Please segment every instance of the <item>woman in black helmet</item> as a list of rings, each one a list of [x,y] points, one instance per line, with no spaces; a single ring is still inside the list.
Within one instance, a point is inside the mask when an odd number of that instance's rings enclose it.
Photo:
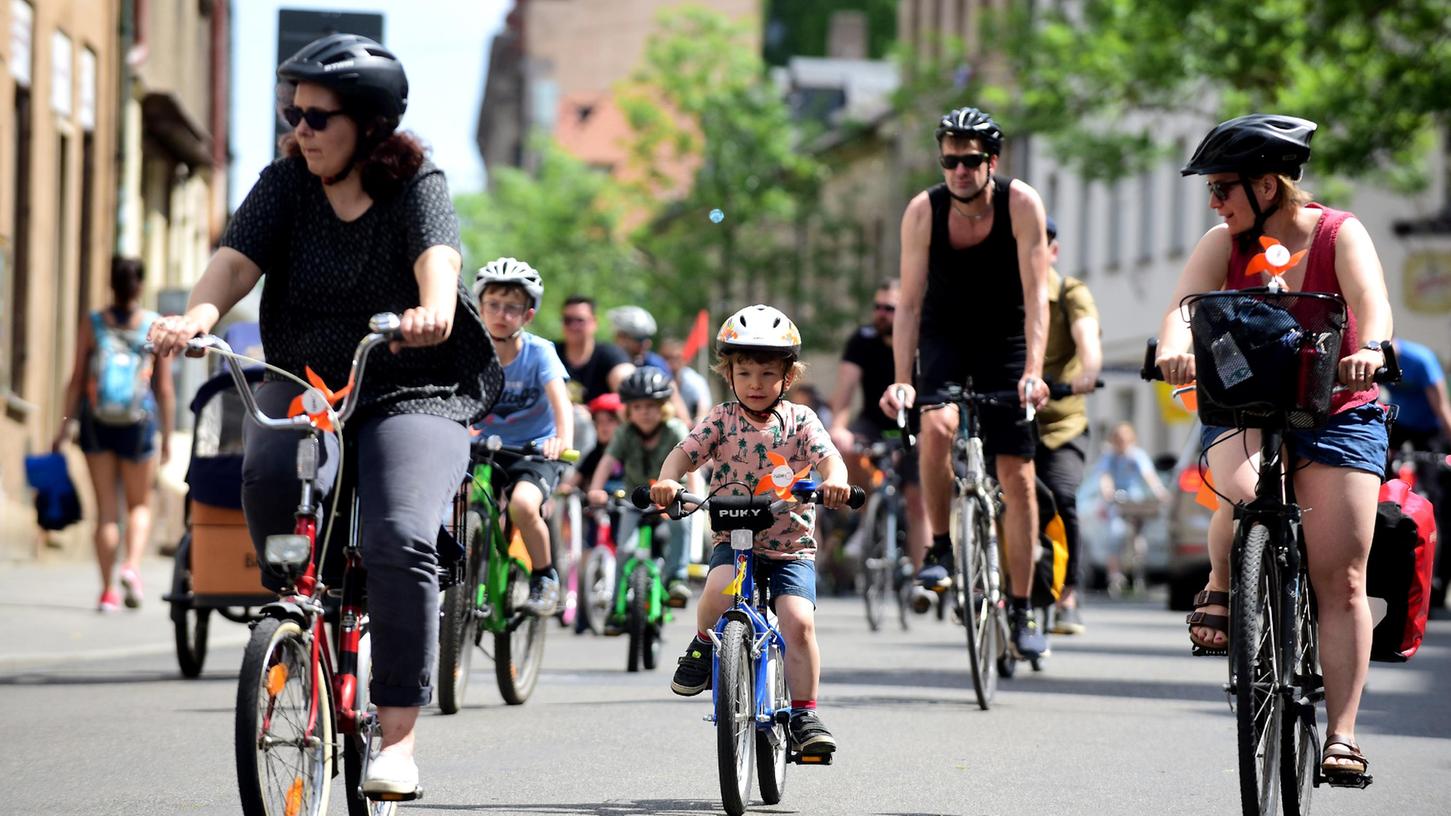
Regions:
[[[417,138],[396,130],[407,106],[408,83],[402,66],[392,53],[365,37],[337,33],[311,43],[278,67],[279,113],[293,128],[281,141],[283,157],[265,169],[236,213],[191,297],[186,314],[157,320],[150,337],[162,354],[176,353],[191,338],[206,332],[262,279],[260,325],[267,361],[300,376],[307,365],[335,389],[348,381],[351,354],[375,312],[399,312],[403,339],[395,354],[374,353],[348,434],[359,475],[360,524],[374,647],[371,698],[378,706],[384,751],[369,767],[364,791],[409,797],[419,789],[412,737],[419,707],[430,702],[436,656],[438,595],[436,538],[442,514],[468,466],[468,425],[483,417],[498,394],[501,375],[482,322],[460,279],[459,235],[443,173],[428,161]],[[246,432],[243,504],[259,552],[268,534],[290,532],[296,503],[295,435],[250,428]],[[258,393],[258,403],[270,416],[284,415],[299,387],[270,375]],[[330,488],[339,458],[330,446],[320,481]]]
[[[1349,319],[1339,353],[1338,378],[1348,388],[1332,397],[1329,427],[1312,431],[1287,431],[1285,437],[1295,456],[1294,487],[1299,505],[1315,509],[1303,516],[1310,574],[1318,604],[1328,725],[1324,761],[1326,776],[1359,777],[1369,765],[1354,742],[1356,714],[1368,668],[1372,621],[1363,585],[1388,440],[1384,414],[1375,402],[1379,393],[1371,378],[1384,361],[1378,342],[1391,337],[1392,319],[1382,268],[1366,229],[1352,214],[1315,204],[1297,185],[1316,125],[1306,119],[1254,113],[1227,121],[1209,131],[1182,174],[1206,176],[1210,205],[1224,221],[1203,235],[1186,265],[1161,326],[1158,364],[1170,384],[1184,385],[1196,379],[1190,333],[1178,307],[1184,297],[1196,293],[1263,286],[1265,273],[1248,273],[1248,265],[1264,235],[1289,250],[1281,255],[1293,262],[1282,277],[1289,290],[1342,294],[1349,307]],[[1228,560],[1232,537],[1232,505],[1221,500],[1210,526],[1211,576],[1188,621],[1196,654],[1225,654],[1228,638]],[[1243,441],[1214,445],[1234,429],[1205,427],[1202,439],[1217,490],[1235,500],[1247,500],[1254,495],[1256,471],[1249,454],[1259,450],[1259,431],[1247,430]]]

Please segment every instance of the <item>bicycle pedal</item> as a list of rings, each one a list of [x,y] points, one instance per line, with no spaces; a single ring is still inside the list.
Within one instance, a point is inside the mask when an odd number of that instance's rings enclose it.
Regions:
[[[795,751],[788,751],[788,761],[793,764],[802,765],[831,765],[834,753],[816,754],[805,754]]]
[[[686,599],[680,598],[668,598],[664,605],[673,609],[682,609],[686,607],[688,603]]]
[[[1364,789],[1373,783],[1373,777],[1369,772],[1361,774],[1348,774],[1322,775],[1322,781],[1330,787]]]
[[[414,801],[423,799],[423,789],[420,787],[409,793],[399,793],[385,792],[377,793],[365,792],[365,797],[371,801],[391,802]]]

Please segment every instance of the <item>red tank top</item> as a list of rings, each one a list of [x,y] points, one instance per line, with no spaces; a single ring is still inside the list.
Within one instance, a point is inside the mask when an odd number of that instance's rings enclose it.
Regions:
[[[1311,202],[1307,207],[1323,210],[1311,238],[1301,291],[1337,294],[1343,296],[1335,270],[1335,246],[1340,227],[1353,213],[1336,210]],[[1247,253],[1241,250],[1238,241],[1233,241],[1226,282],[1223,289],[1231,290],[1259,287],[1267,285],[1267,273],[1258,273],[1252,277],[1246,274],[1247,265],[1256,253]],[[1331,413],[1338,413],[1376,401],[1380,391],[1374,387],[1360,392],[1338,391],[1331,396]],[[1347,306],[1347,325],[1341,342],[1340,357],[1344,358],[1360,347],[1356,316]]]

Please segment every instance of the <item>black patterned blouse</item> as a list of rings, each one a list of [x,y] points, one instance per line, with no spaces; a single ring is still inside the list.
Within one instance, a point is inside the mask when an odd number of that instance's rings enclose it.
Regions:
[[[373,314],[389,311],[399,314],[421,304],[413,266],[420,254],[436,245],[459,248],[458,226],[443,172],[429,161],[392,197],[375,201],[363,215],[348,223],[338,217],[327,200],[321,183],[300,158],[281,158],[265,169],[231,220],[220,243],[249,257],[265,273],[259,322],[267,361],[300,376],[308,365],[334,390],[346,384],[351,357]],[[381,348],[370,354],[359,414],[429,414],[471,424],[486,415],[500,391],[502,373],[474,302],[460,279],[453,329],[448,341],[435,347],[403,349],[396,356]]]

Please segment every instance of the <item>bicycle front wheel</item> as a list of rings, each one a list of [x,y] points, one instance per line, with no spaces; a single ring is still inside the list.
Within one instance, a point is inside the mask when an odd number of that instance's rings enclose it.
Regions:
[[[585,557],[582,580],[580,611],[584,618],[585,627],[597,635],[603,634],[605,623],[613,607],[616,561],[614,553],[606,546],[600,545],[589,550]]]
[[[984,526],[990,523],[978,502],[970,496],[961,496],[954,501],[951,523],[957,572],[954,582],[954,590],[966,633],[967,649],[975,695],[981,709],[988,710],[995,693],[997,682],[995,659],[999,650],[990,581],[991,562],[988,557],[988,548],[993,546],[992,537]]]
[[[510,622],[505,631],[496,633],[494,653],[496,676],[501,694],[509,705],[519,705],[527,700],[537,681],[543,654],[546,625],[545,619],[519,611],[529,597],[529,574],[516,562],[511,562],[506,591],[506,616]]]
[[[639,672],[642,667],[653,670],[655,662],[649,653],[652,648],[651,625],[649,620],[650,578],[648,569],[637,560],[636,565],[627,578],[627,588],[626,607],[628,642],[627,672]]]
[[[742,816],[749,802],[753,774],[756,724],[754,717],[755,700],[754,677],[750,655],[750,629],[744,621],[732,620],[725,625],[717,655],[718,669],[715,718],[720,785],[724,809],[729,816]]]
[[[482,533],[482,520],[478,513],[471,511],[467,513],[464,539],[465,547],[466,570],[464,579],[444,592],[439,633],[438,681],[440,711],[446,715],[455,714],[463,705],[470,677],[470,666],[481,625],[477,604],[481,589],[481,569],[485,544]]]
[[[1231,604],[1231,685],[1234,690],[1238,741],[1238,761],[1242,812],[1247,816],[1269,816],[1277,806],[1282,719],[1284,708],[1283,689],[1288,672],[1281,658],[1280,571],[1268,527],[1253,522],[1245,533],[1233,565]]]
[[[887,540],[888,514],[880,493],[872,502],[867,516],[862,519],[863,533],[866,537],[861,575],[863,596],[868,624],[871,631],[879,631],[883,621],[885,604],[891,582],[891,571],[893,567],[889,562]]]
[[[293,620],[262,618],[253,630],[245,651],[239,677],[236,706],[235,745],[239,790],[245,816],[321,816],[327,809],[334,762],[333,713],[331,691],[322,664],[312,665],[309,643],[303,629]]]

